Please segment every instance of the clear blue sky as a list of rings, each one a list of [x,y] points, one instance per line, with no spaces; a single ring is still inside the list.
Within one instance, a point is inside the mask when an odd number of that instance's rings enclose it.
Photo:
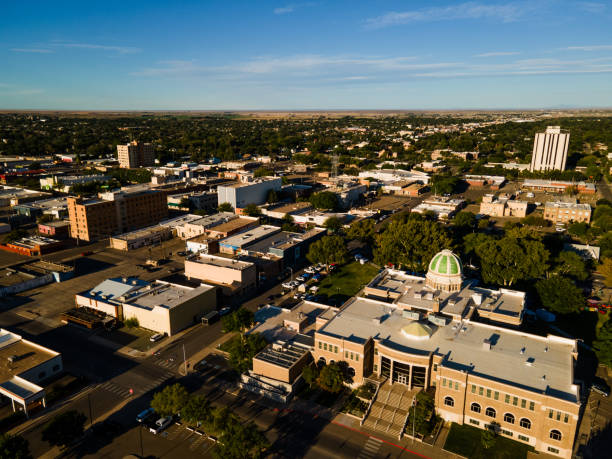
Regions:
[[[551,0],[501,1],[294,1],[138,1],[45,1],[3,1],[0,16],[0,108],[51,109],[380,109],[612,107],[612,2]]]

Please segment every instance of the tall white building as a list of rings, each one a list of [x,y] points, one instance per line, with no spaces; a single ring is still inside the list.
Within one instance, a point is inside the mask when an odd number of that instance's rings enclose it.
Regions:
[[[530,171],[565,170],[570,134],[566,131],[562,131],[559,126],[548,126],[544,133],[536,133],[534,143],[532,158],[530,167]]]

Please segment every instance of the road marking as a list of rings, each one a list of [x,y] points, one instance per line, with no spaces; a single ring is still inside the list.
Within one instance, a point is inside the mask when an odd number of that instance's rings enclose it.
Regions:
[[[129,390],[110,381],[108,381],[100,385],[100,388],[119,396],[123,398],[129,398],[130,394]]]
[[[373,437],[369,437],[368,441],[366,442],[357,458],[358,459],[370,459],[375,457],[379,450],[383,442],[383,441],[377,438]]]

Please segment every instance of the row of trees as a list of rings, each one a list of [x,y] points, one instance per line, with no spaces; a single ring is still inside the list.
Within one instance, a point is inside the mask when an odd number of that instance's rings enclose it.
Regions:
[[[269,446],[269,442],[263,433],[251,422],[245,422],[227,407],[213,407],[208,399],[201,395],[190,395],[182,385],[177,383],[163,389],[155,394],[150,406],[161,416],[175,415],[180,412],[181,419],[191,424],[202,428],[209,434],[213,434],[218,437],[218,442],[213,451],[214,457],[232,459],[260,458]]]

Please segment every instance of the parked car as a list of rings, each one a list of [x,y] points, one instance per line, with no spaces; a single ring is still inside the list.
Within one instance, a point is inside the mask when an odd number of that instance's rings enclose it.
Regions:
[[[317,273],[318,274],[313,275],[312,279],[316,282],[320,281],[321,279],[322,281],[323,276],[321,274]]]
[[[159,333],[155,334],[150,337],[150,341],[153,342],[157,342],[159,341],[165,337],[165,334],[163,333]]]
[[[320,272],[324,270],[325,268],[326,267],[322,264],[320,263],[316,265],[315,268],[314,268],[316,272]]]
[[[370,259],[363,257],[359,259],[360,264],[362,264],[362,265],[370,261],[368,260]]]
[[[605,397],[608,397],[610,393],[610,388],[609,386],[604,379],[597,377],[595,377],[591,386],[592,390],[597,393]]]
[[[173,419],[172,416],[168,416],[160,418],[155,422],[155,424],[150,427],[150,431],[154,434],[158,434],[164,430],[171,424]]]
[[[354,257],[355,261],[359,261],[364,257],[360,254],[355,254]]]
[[[333,264],[330,264],[328,268],[329,272],[331,272],[335,270],[336,270],[338,265],[335,263],[331,263]]]
[[[223,316],[229,314],[231,312],[231,308],[229,307],[225,307],[220,310],[219,311],[219,316]]]
[[[300,283],[306,282],[310,277],[311,276],[307,273],[305,273],[300,276],[296,278],[296,282],[297,281]]]
[[[303,270],[307,273],[314,274],[316,271],[317,273],[315,266],[310,266]]]
[[[136,421],[140,423],[144,423],[155,415],[155,412],[153,408],[150,407],[145,410],[139,413],[136,418]]]
[[[281,284],[281,286],[285,289],[290,290],[294,288],[294,286],[292,282],[286,282]]]

